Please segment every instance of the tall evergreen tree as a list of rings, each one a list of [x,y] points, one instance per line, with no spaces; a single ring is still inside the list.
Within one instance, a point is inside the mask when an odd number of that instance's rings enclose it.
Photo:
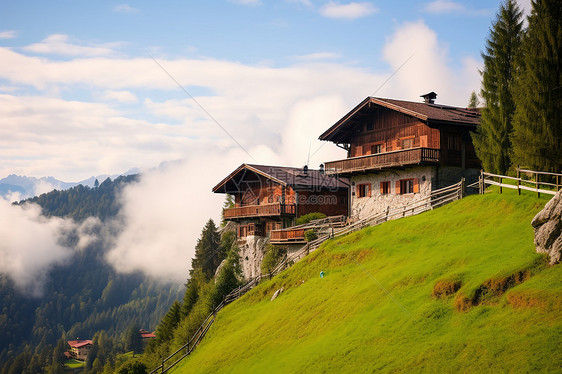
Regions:
[[[490,35],[487,41],[486,50],[482,55],[484,62],[484,67],[481,72],[482,78],[481,96],[485,101],[485,106],[482,111],[482,120],[478,132],[472,135],[476,152],[485,170],[492,172],[504,174],[510,167],[511,163],[510,157],[511,145],[510,136],[513,128],[512,121],[515,110],[513,95],[514,76],[516,69],[516,64],[521,48],[521,41],[523,33],[522,13],[518,7],[515,0],[509,0],[501,4],[497,17],[490,31]]]
[[[562,97],[562,4],[560,0],[533,0],[532,5],[532,12],[528,19],[529,26],[523,44],[524,54],[520,73],[517,80],[517,93],[514,98],[517,108],[514,118],[513,149],[514,158],[517,162],[527,167],[544,171],[560,171],[562,167],[562,125],[561,121]]]
[[[142,337],[140,334],[140,328],[136,323],[132,323],[128,328],[126,332],[125,341],[125,347],[126,351],[133,351],[133,358],[135,353],[141,353],[143,349]]]
[[[220,245],[220,235],[216,226],[213,220],[211,218],[205,225],[202,231],[201,236],[198,240],[196,246],[195,257],[192,261],[192,269],[190,275],[194,269],[200,268],[207,279],[209,279],[214,276],[215,271],[225,256]]]

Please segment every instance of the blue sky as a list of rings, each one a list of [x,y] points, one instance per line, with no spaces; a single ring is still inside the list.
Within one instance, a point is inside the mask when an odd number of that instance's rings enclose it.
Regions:
[[[156,278],[184,282],[188,263],[201,228],[209,216],[219,220],[223,196],[211,194],[211,188],[242,163],[319,167],[322,162],[346,157],[335,145],[318,142],[317,137],[368,95],[420,101],[419,95],[435,90],[438,103],[466,106],[471,92],[480,88],[481,51],[500,2],[459,0],[373,1],[287,0],[136,1],[132,2],[71,0],[33,1],[0,1],[0,179],[12,173],[37,177],[52,176],[68,182],[83,180],[93,175],[121,173],[135,167],[146,171],[139,183],[124,190],[119,234],[107,259],[119,271],[140,270]],[[0,200],[0,221],[11,223],[8,234],[28,233],[32,221],[44,228],[38,209],[21,212]],[[44,245],[31,241],[29,246],[10,248],[23,259],[34,259]],[[35,274],[34,267],[26,267],[22,274]],[[528,12],[529,0],[519,2]],[[47,267],[52,256],[38,266]]]

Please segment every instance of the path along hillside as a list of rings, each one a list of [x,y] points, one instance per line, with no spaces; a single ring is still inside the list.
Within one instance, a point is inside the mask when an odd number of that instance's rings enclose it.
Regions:
[[[264,282],[239,300],[223,309],[198,349],[175,369],[173,373],[272,373],[335,372],[410,372],[415,371],[438,372],[557,372],[562,366],[562,265],[548,266],[545,257],[535,252],[530,221],[544,206],[547,199],[503,193],[472,196],[432,211],[365,229],[345,237],[328,241],[317,250],[271,280]],[[284,291],[276,300],[270,301],[274,292],[282,287]]]

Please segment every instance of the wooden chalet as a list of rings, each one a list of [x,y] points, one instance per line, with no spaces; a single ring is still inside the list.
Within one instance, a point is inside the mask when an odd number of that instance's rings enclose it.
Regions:
[[[348,151],[347,159],[325,162],[325,174],[349,177],[351,186],[351,215],[359,219],[374,213],[427,196],[433,190],[456,183],[463,177],[469,181],[476,180],[481,166],[480,162],[475,153],[470,133],[475,131],[480,122],[480,114],[478,110],[448,106],[435,103],[436,94],[432,92],[422,96],[425,102],[415,102],[391,99],[368,97],[322,134],[318,139],[331,142]]]
[[[336,215],[348,215],[348,181],[344,178],[326,175],[323,170],[314,170],[305,168],[242,164],[212,189],[213,193],[222,193],[234,195],[235,207],[224,209],[223,214],[223,219],[238,222],[238,238],[244,238],[250,236],[267,236],[270,231],[292,226],[296,218],[312,212],[320,212],[329,216]]]

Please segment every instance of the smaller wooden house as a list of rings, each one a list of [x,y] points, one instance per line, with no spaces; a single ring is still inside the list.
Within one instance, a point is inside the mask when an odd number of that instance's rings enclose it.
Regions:
[[[314,212],[320,212],[329,216],[338,215],[348,215],[348,181],[344,178],[326,175],[323,170],[312,170],[307,167],[301,168],[262,165],[242,164],[213,188],[213,192],[234,195],[235,207],[224,209],[223,216],[225,220],[238,222],[238,238],[244,238],[250,236],[267,236],[270,231],[285,228],[294,225],[295,219],[303,215]]]
[[[92,340],[84,340],[76,339],[78,340],[73,340],[67,342],[70,348],[70,356],[78,360],[85,361],[89,355],[92,345]]]

